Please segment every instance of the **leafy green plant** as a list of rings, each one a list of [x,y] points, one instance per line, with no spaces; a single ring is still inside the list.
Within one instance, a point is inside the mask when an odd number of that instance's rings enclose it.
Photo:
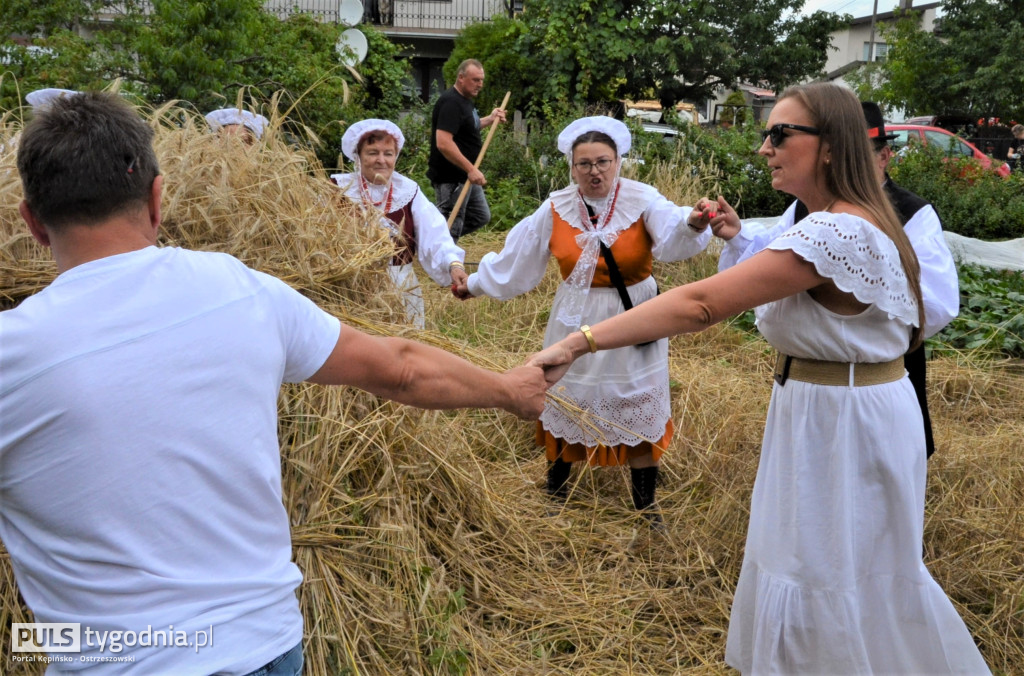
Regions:
[[[539,207],[540,203],[533,195],[524,195],[517,180],[507,178],[497,181],[489,190],[488,202],[493,216],[488,229],[504,231],[508,230]]]
[[[927,146],[912,146],[901,152],[897,160],[890,165],[890,174],[897,183],[932,203],[940,217],[946,230],[977,239],[995,240],[1024,237],[1024,173],[1002,179],[994,171],[982,169],[974,160],[950,158],[940,149]]]
[[[968,351],[1002,357],[1024,358],[1024,276],[1020,272],[999,270],[973,265],[960,265],[958,269],[960,284],[961,306],[960,315],[928,343],[933,350],[944,351],[952,350]]]
[[[742,126],[746,121],[749,115],[745,99],[742,93],[738,91],[733,91],[726,99],[723,107],[719,115],[720,122],[724,125],[731,125]]]
[[[741,218],[773,216],[782,214],[791,198],[773,188],[765,159],[755,152],[761,143],[758,125],[747,124],[741,127],[723,128],[711,128],[687,127],[687,154],[695,160],[701,159],[715,166],[722,194],[736,210]]]
[[[462,645],[451,646],[450,636],[452,620],[466,608],[465,589],[461,587],[447,595],[441,603],[431,600],[428,604],[431,610],[428,614],[431,624],[425,637],[427,644],[433,646],[427,660],[437,673],[459,675],[468,673],[470,663],[468,650]]]

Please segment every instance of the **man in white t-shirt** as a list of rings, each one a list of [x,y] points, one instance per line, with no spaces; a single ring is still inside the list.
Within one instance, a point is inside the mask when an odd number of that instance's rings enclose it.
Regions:
[[[49,666],[49,674],[90,668],[92,673],[299,675],[302,667],[302,620],[295,592],[302,575],[291,559],[289,520],[282,502],[276,403],[282,381],[350,385],[411,405],[432,408],[497,407],[536,420],[543,406],[545,384],[541,369],[523,366],[500,374],[481,369],[449,353],[408,340],[371,337],[343,324],[276,278],[250,269],[229,255],[155,246],[159,226],[162,182],[152,144],[153,130],[126,104],[110,94],[84,93],[58,99],[25,128],[17,154],[26,199],[19,208],[33,236],[53,251],[59,274],[50,286],[0,315],[0,537],[10,554],[19,588],[38,622],[80,622],[81,651]]]

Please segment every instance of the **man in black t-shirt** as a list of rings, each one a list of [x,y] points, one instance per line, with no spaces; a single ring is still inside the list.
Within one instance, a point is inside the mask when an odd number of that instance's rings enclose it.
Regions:
[[[436,205],[446,218],[450,216],[464,184],[468,178],[471,184],[469,191],[451,227],[453,241],[480,228],[490,221],[490,210],[484,194],[485,177],[474,165],[482,146],[480,129],[505,120],[505,111],[495,108],[488,117],[480,118],[472,102],[483,88],[484,72],[481,62],[469,58],[460,64],[455,85],[440,96],[433,109],[430,140],[431,144],[427,176],[434,188]]]

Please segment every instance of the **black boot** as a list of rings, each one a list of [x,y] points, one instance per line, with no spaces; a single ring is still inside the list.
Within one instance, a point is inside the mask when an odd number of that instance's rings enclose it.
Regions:
[[[641,468],[631,468],[631,474],[632,500],[635,508],[639,511],[654,525],[659,526],[662,522],[660,511],[655,503],[655,495],[659,466]]]
[[[554,461],[549,463],[547,474],[547,492],[551,497],[560,501],[565,501],[568,496],[568,488],[567,484],[570,476],[571,464],[559,458]]]

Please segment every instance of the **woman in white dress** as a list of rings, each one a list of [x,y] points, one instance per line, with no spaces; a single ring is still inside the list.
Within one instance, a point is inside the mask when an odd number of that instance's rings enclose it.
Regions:
[[[903,354],[921,338],[922,310],[917,259],[877,179],[860,103],[851,91],[825,82],[786,89],[771,113],[760,153],[766,157],[775,187],[803,201],[812,213],[755,256],[710,278],[669,291],[634,310],[573,334],[530,359],[547,368],[552,382],[580,355],[703,328],[755,306],[759,330],[780,354],[752,501],[745,556],[735,595],[726,650],[726,661],[744,674],[985,674],[989,671],[957,611],[922,563],[922,540],[925,481],[924,433],[919,405],[902,364]]]
[[[396,172],[394,168],[405,141],[403,133],[393,122],[379,119],[366,119],[351,125],[342,136],[342,153],[356,165],[353,173],[331,175],[331,180],[340,187],[346,196],[367,210],[369,222],[388,228],[399,248],[389,267],[390,276],[398,288],[403,291],[407,319],[420,329],[425,326],[423,295],[411,261],[416,257],[431,279],[443,286],[465,283],[466,275],[463,264],[465,253],[453,240],[444,218],[431,201],[422,194],[416,182]]]
[[[566,127],[558,137],[558,150],[568,156],[573,183],[551,194],[539,209],[510,230],[502,252],[484,255],[478,269],[455,294],[464,297],[484,295],[504,300],[531,290],[543,279],[552,256],[557,260],[563,281],[557,290],[543,344],[553,344],[583,326],[623,312],[627,305],[641,305],[657,295],[659,289],[651,273],[653,260],[679,261],[703,251],[711,237],[707,225],[686,225],[693,209],[675,205],[651,186],[619,177],[621,158],[631,147],[630,131],[622,122],[603,116],[580,118]],[[558,406],[547,406],[538,424],[537,441],[548,457],[548,492],[558,500],[565,499],[572,461],[586,461],[593,465],[630,465],[633,505],[656,523],[660,518],[654,503],[659,459],[673,436],[668,373],[668,340],[659,340],[644,346],[630,346],[582,359],[564,378],[557,393],[593,415],[589,425],[580,425],[578,419]]]

